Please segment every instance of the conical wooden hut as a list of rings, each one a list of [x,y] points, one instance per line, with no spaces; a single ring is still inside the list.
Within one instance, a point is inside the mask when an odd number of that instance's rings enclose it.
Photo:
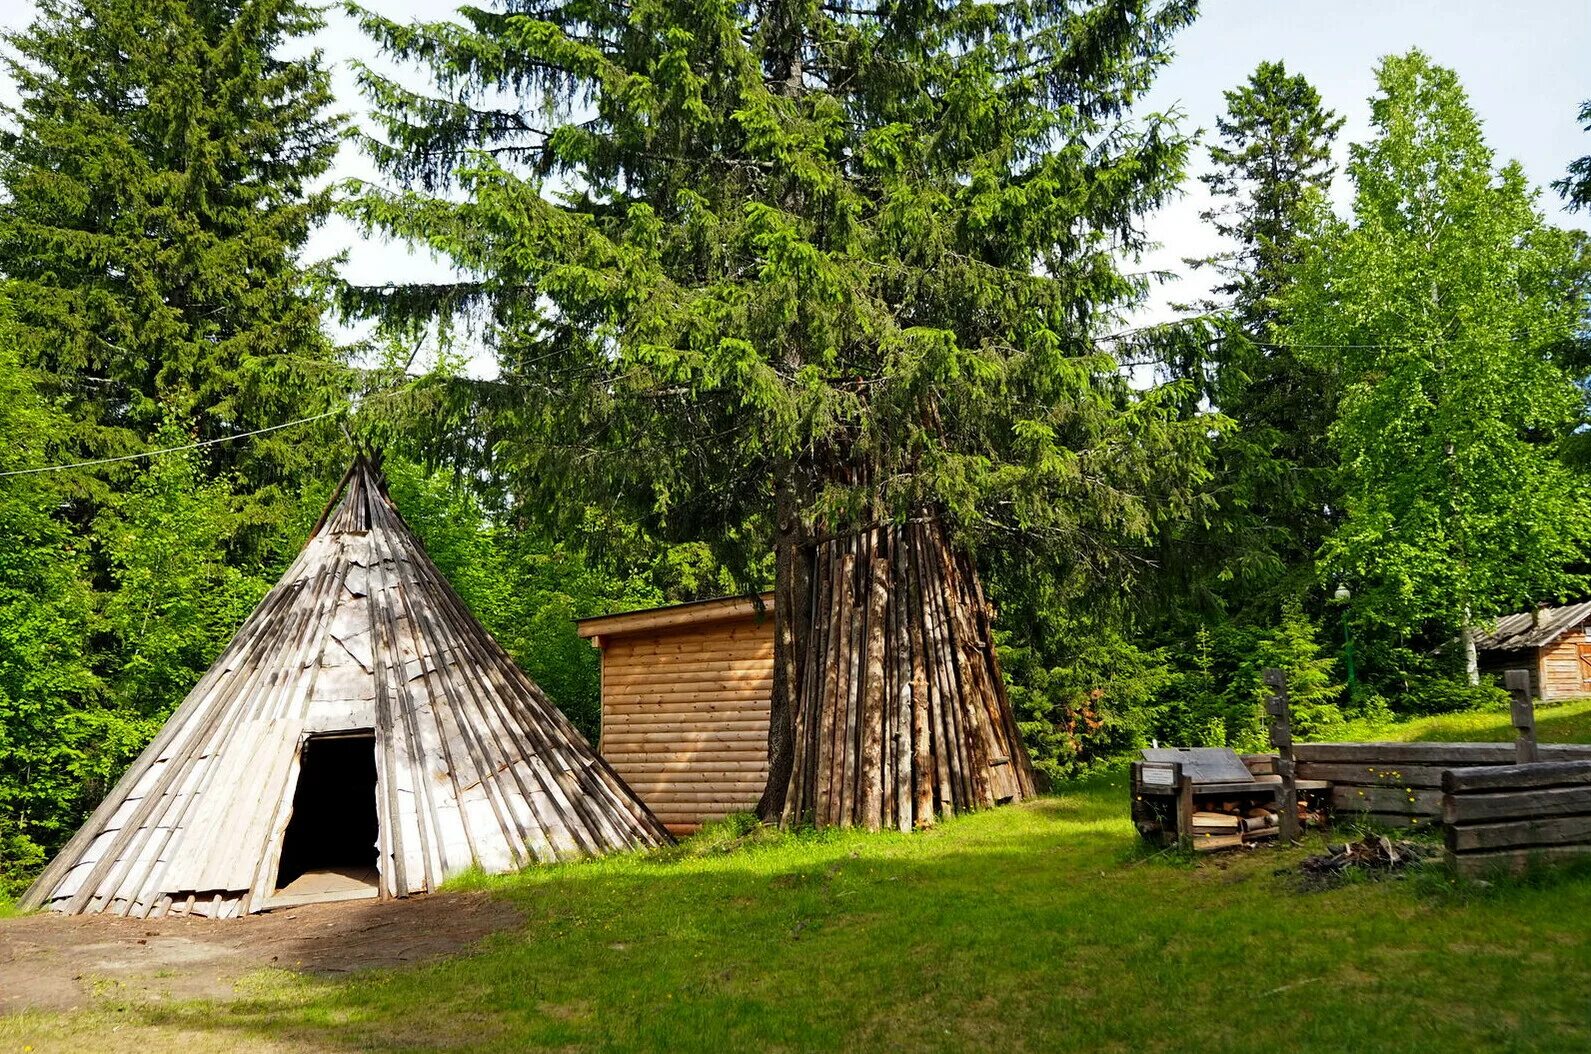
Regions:
[[[471,866],[498,873],[538,862],[667,843],[671,836],[468,611],[395,510],[376,464],[361,455],[349,470],[302,553],[93,815],[26,893],[23,906],[147,916],[182,913],[229,917],[305,902],[419,894]]]

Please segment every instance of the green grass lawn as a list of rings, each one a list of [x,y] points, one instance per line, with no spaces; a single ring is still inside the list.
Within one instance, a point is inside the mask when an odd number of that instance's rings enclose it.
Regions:
[[[1051,797],[956,820],[923,834],[754,835],[736,840],[727,829],[666,852],[565,866],[480,882],[525,909],[523,928],[490,938],[477,953],[418,968],[326,981],[273,972],[252,979],[243,998],[226,1004],[100,1004],[85,1013],[0,1017],[0,1048],[163,1050],[527,1050],[1033,1050],[1586,1051],[1591,1040],[1591,875],[1571,871],[1516,884],[1461,888],[1436,875],[1307,891],[1286,873],[1313,846],[1189,860],[1141,850],[1128,820],[1125,779],[1118,773],[1068,785]],[[1440,726],[1492,739],[1489,720],[1471,725],[1469,716],[1411,730],[1412,739]],[[1591,702],[1564,708],[1557,729],[1586,728]]]
[[[1431,716],[1391,725],[1358,722],[1350,724],[1347,732],[1333,738],[1348,741],[1375,740],[1424,741],[1513,741],[1514,735],[1509,711],[1491,710]],[[1536,703],[1537,740],[1544,743],[1591,743],[1591,699],[1577,699],[1558,703]]]

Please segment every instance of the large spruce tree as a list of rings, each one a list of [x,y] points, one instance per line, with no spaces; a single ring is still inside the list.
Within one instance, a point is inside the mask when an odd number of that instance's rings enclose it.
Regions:
[[[1344,518],[1321,551],[1325,575],[1351,586],[1366,629],[1384,636],[1445,629],[1461,636],[1470,681],[1476,677],[1473,631],[1494,615],[1580,591],[1591,526],[1591,492],[1559,459],[1560,443],[1584,421],[1584,393],[1555,361],[1554,350],[1571,343],[1583,317],[1581,296],[1569,294],[1584,273],[1582,240],[1547,226],[1518,164],[1498,165],[1456,75],[1417,51],[1382,62],[1372,103],[1373,139],[1352,148],[1349,172],[1356,188],[1351,223],[1327,221],[1287,298],[1288,340],[1313,348],[1312,362],[1335,375],[1341,396],[1330,438],[1341,465]]]
[[[9,281],[21,359],[42,372],[45,393],[63,401],[73,428],[72,454],[92,458],[137,451],[173,418],[204,440],[323,410],[336,383],[333,351],[322,329],[318,277],[301,259],[307,237],[331,207],[327,189],[316,183],[328,170],[342,133],[333,115],[328,73],[318,52],[291,56],[322,22],[318,9],[302,0],[40,0],[33,24],[6,37],[5,69],[19,91],[0,150],[0,271]],[[310,449],[300,432],[210,448],[210,471],[239,470],[256,518],[282,515],[275,490]],[[91,490],[85,521],[105,495]],[[110,478],[125,481],[128,469],[110,469]]]
[[[1228,111],[1215,122],[1219,138],[1209,149],[1211,169],[1201,176],[1215,201],[1201,216],[1231,247],[1194,265],[1213,267],[1220,277],[1210,307],[1224,318],[1219,337],[1180,369],[1199,381],[1205,398],[1234,423],[1218,440],[1215,477],[1210,490],[1220,508],[1207,524],[1188,533],[1176,562],[1184,567],[1201,604],[1274,617],[1282,594],[1293,595],[1314,580],[1313,556],[1329,528],[1334,499],[1331,457],[1325,438],[1333,413],[1331,375],[1281,341],[1283,297],[1297,263],[1301,237],[1311,230],[1335,172],[1331,146],[1344,120],[1323,106],[1317,90],[1301,75],[1289,73],[1282,62],[1261,62],[1243,84],[1225,93]]]
[[[1570,209],[1579,209],[1591,207],[1591,153],[1571,162],[1568,167],[1568,174],[1563,178],[1554,182],[1553,186],[1565,199]],[[1582,104],[1577,114],[1584,129],[1591,132],[1591,99]]]
[[[1243,85],[1224,93],[1228,110],[1215,121],[1220,140],[1209,148],[1211,169],[1200,177],[1217,203],[1201,215],[1219,234],[1235,243],[1236,249],[1210,259],[1224,277],[1217,291],[1228,295],[1241,320],[1263,339],[1272,336],[1263,329],[1275,316],[1278,294],[1285,288],[1292,265],[1296,262],[1298,237],[1309,228],[1319,196],[1328,188],[1336,170],[1330,149],[1345,120],[1324,106],[1317,91],[1302,74],[1289,74],[1283,62],[1261,62]]]
[[[1208,426],[1180,419],[1162,392],[1135,393],[1094,337],[1142,291],[1121,265],[1143,242],[1139,219],[1175,189],[1188,145],[1163,119],[1128,120],[1194,4],[1151,0],[868,3],[516,0],[495,10],[463,9],[462,23],[398,24],[366,10],[361,21],[390,54],[428,68],[436,89],[427,95],[366,70],[362,80],[382,120],[374,155],[407,189],[366,188],[357,207],[369,226],[445,254],[463,273],[456,284],[372,290],[364,303],[393,319],[474,317],[498,352],[501,379],[475,388],[465,451],[486,452],[530,512],[584,517],[591,503],[667,536],[708,538],[730,552],[776,551],[776,669],[767,816],[779,815],[793,753],[794,701],[814,621],[807,585],[813,542],[916,516],[952,531],[957,540],[1045,560],[1069,581],[1122,574],[1159,515],[1187,500]]]

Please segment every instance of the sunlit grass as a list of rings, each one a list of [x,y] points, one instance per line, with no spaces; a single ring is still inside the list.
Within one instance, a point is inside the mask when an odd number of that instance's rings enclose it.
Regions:
[[[1379,724],[1362,721],[1351,723],[1345,733],[1332,737],[1348,741],[1371,740],[1418,741],[1512,741],[1515,735],[1507,710],[1486,710],[1437,715],[1391,724]],[[1591,697],[1555,703],[1537,703],[1535,711],[1538,741],[1545,743],[1566,743],[1591,742]]]
[[[276,971],[254,975],[228,1004],[100,1004],[85,1012],[0,1018],[0,1049],[277,1050],[563,1049],[608,1051],[867,1050],[954,1051],[978,1048],[1022,1050],[1587,1050],[1591,1042],[1591,881],[1582,870],[1492,887],[1458,886],[1441,873],[1306,892],[1292,870],[1323,843],[1196,859],[1144,850],[1129,824],[1125,776],[1115,773],[1067,785],[1048,798],[951,821],[925,833],[776,832],[735,819],[673,849],[493,877],[465,875],[454,886],[488,889],[522,907],[524,924],[486,940],[474,953],[415,968],[324,981]],[[1491,739],[1495,714],[1410,725],[1410,739],[1440,728]],[[1572,704],[1559,730],[1583,727],[1591,704]]]

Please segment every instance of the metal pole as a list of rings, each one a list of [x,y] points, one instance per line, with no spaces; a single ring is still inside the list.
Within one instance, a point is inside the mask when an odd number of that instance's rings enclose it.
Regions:
[[[1351,703],[1356,697],[1356,675],[1348,607],[1345,603],[1342,618],[1344,634],[1344,658],[1346,673],[1348,698]]]

